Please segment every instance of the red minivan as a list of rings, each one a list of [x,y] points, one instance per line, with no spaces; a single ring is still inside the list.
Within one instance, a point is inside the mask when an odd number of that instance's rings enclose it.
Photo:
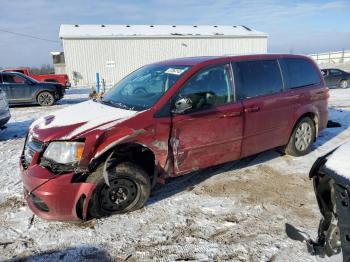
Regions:
[[[268,54],[222,57],[205,57],[183,58],[146,65],[133,72],[122,80],[99,101],[89,101],[68,107],[35,121],[32,125],[26,139],[20,162],[25,197],[31,210],[37,215],[46,219],[67,220],[85,219],[123,213],[141,208],[149,197],[151,189],[157,182],[164,183],[167,178],[181,175],[200,169],[235,160],[273,148],[282,147],[288,155],[299,156],[308,153],[319,132],[326,127],[328,118],[327,103],[329,94],[319,69],[309,57],[297,55],[272,55]]]

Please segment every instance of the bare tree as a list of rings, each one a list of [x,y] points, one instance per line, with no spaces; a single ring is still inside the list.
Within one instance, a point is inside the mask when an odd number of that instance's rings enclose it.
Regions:
[[[32,67],[30,70],[32,74],[53,74],[54,72],[54,68],[49,64],[45,64],[41,65],[41,67]]]

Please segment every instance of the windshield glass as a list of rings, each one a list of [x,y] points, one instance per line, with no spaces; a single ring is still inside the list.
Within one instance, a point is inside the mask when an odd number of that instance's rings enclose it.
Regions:
[[[106,93],[101,102],[112,106],[139,111],[147,109],[153,106],[164,93],[180,79],[183,74],[191,67],[189,66],[183,66],[175,65],[177,66],[165,65],[148,65],[150,66],[145,66],[135,71],[123,79],[110,90]]]

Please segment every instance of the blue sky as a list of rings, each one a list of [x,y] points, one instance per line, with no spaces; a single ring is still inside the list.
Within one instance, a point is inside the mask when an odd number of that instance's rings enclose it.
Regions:
[[[0,31],[0,66],[39,66],[44,63],[51,63],[50,51],[63,50],[58,37],[59,26],[64,23],[75,24],[175,24],[244,25],[269,34],[268,47],[269,52],[277,52],[310,53],[350,49],[350,0],[306,0],[302,1],[276,0],[253,0],[249,1],[237,0],[160,0],[138,1],[97,0],[93,1],[83,0],[29,0],[23,1],[1,0],[0,30],[6,30],[58,41],[54,42],[41,41],[9,34]]]

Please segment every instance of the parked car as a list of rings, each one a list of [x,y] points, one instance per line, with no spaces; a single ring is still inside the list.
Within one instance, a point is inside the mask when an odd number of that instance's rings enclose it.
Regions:
[[[67,88],[71,86],[69,79],[67,74],[54,74],[36,75],[31,73],[30,68],[13,68],[9,69],[4,69],[0,71],[5,72],[16,72],[21,73],[30,77],[40,82],[47,82],[58,83]]]
[[[350,164],[349,160],[350,152],[350,140],[340,147],[317,159],[310,172],[310,176],[313,180],[316,197],[322,217],[319,225],[318,236],[316,242],[310,242],[314,254],[332,256],[342,251],[343,261],[349,261],[350,257],[350,184]]]
[[[349,84],[350,80],[350,73],[344,71],[339,69],[332,68],[330,69],[322,69],[322,74],[325,80],[328,87],[339,88],[337,87],[343,88],[347,88]]]
[[[127,212],[141,208],[148,199],[151,189],[157,182],[164,183],[166,179],[255,154],[272,148],[283,147],[286,153],[295,156],[301,156],[308,153],[319,132],[326,127],[328,115],[327,104],[329,93],[317,65],[308,57],[293,55],[252,55],[248,56],[184,58],[147,65],[135,71],[121,81],[99,101],[87,101],[61,110],[35,121],[30,128],[21,157],[21,170],[25,197],[31,210],[39,216],[48,219],[71,220],[99,217]]]
[[[9,105],[30,104],[38,104],[42,106],[50,106],[60,99],[64,96],[65,90],[60,84],[50,83],[41,83],[27,76],[20,73],[14,72],[0,72],[0,88],[6,93]]]
[[[7,100],[6,95],[0,88],[0,129],[2,129],[9,120],[11,116],[10,113],[9,106]]]

